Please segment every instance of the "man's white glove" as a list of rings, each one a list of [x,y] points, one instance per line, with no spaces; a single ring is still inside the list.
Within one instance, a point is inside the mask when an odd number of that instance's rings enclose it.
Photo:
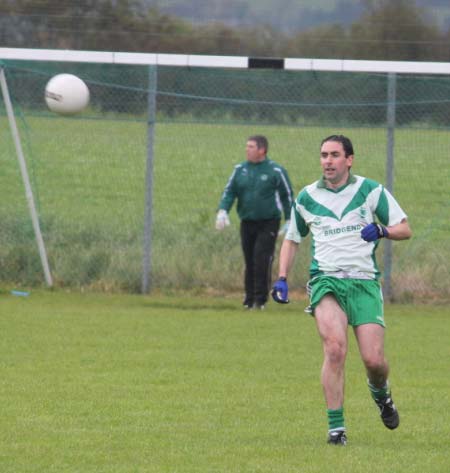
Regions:
[[[226,210],[222,209],[220,209],[217,214],[215,226],[217,230],[223,230],[225,227],[230,225],[230,222],[228,214]]]
[[[286,220],[284,224],[281,228],[278,233],[279,236],[282,236],[286,234],[290,224],[290,220]]]

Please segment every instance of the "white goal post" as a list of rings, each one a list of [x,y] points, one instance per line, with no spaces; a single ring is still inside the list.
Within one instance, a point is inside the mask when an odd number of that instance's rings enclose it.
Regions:
[[[31,186],[25,159],[23,152],[19,133],[14,114],[14,110],[11,101],[7,82],[3,67],[0,66],[0,85],[5,104],[6,112],[10,126],[15,146],[20,169],[25,189],[25,194],[36,239],[46,282],[49,287],[52,287],[53,283],[46,250],[40,227],[39,219]]]

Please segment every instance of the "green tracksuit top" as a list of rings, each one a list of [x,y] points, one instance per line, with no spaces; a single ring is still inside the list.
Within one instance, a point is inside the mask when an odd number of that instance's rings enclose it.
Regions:
[[[236,198],[237,200],[237,212],[241,220],[248,220],[252,221],[274,219],[280,219],[283,211],[286,220],[290,219],[290,213],[293,200],[293,194],[291,184],[286,170],[280,165],[266,157],[266,159],[258,163],[253,163],[246,161],[235,166],[222,195],[219,208],[229,212]]]

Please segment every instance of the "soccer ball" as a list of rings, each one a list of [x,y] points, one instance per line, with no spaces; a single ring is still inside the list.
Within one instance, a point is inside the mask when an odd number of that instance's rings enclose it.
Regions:
[[[45,88],[45,100],[50,110],[65,115],[69,115],[77,113],[81,111],[88,105],[90,97],[89,89],[82,79],[74,75],[65,73],[56,75],[49,80]]]

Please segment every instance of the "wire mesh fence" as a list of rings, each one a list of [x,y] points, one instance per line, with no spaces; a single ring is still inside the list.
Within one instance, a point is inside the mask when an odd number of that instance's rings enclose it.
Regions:
[[[140,292],[143,273],[147,160],[152,151],[151,287],[161,289],[232,291],[241,290],[243,262],[239,241],[237,214],[231,212],[232,226],[222,233],[215,232],[214,221],[218,201],[234,164],[245,160],[245,141],[250,134],[265,134],[270,141],[269,156],[287,168],[296,192],[320,176],[319,143],[328,134],[341,133],[351,137],[355,148],[354,172],[385,183],[386,171],[388,94],[388,74],[236,69],[24,61],[4,61],[4,66],[54,281],[57,286]],[[449,298],[449,240],[450,76],[398,74],[396,82],[393,193],[407,213],[415,236],[410,241],[393,243],[392,292],[397,300],[431,299],[442,300]],[[0,103],[0,194],[2,201],[0,208],[0,280],[5,284],[31,286],[43,284],[42,271],[5,109]],[[60,71],[76,74],[86,82],[92,95],[88,110],[68,118],[48,111],[44,99],[45,83]],[[306,283],[310,244],[301,244],[291,287],[302,289]],[[156,108],[148,107],[154,94]],[[377,253],[382,264],[382,247]]]

